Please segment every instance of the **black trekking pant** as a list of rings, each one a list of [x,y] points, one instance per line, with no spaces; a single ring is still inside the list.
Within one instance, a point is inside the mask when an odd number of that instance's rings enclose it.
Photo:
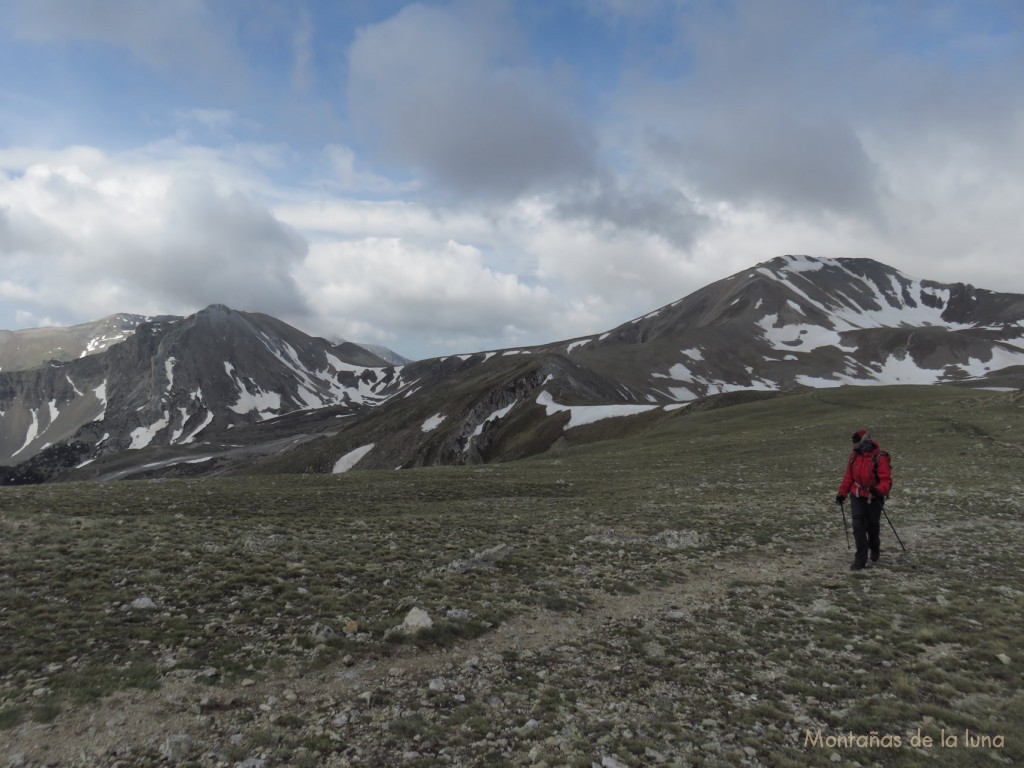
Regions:
[[[873,560],[877,559],[880,551],[880,525],[883,509],[884,499],[874,499],[870,500],[861,497],[851,496],[851,510],[852,526],[856,545],[855,564],[862,566],[868,562],[869,549]]]

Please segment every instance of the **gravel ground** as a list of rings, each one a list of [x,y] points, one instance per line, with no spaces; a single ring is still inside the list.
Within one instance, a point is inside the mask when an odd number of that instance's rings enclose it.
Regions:
[[[167,674],[159,691],[123,690],[87,706],[61,713],[49,723],[27,723],[0,733],[1,756],[10,766],[201,766],[512,765],[557,766],[1014,765],[1022,756],[1020,709],[1020,651],[981,650],[947,625],[976,621],[958,609],[965,597],[951,589],[949,568],[938,568],[942,552],[956,551],[958,575],[1009,609],[1005,620],[1022,605],[1018,569],[1015,585],[972,545],[995,529],[1017,548],[1022,540],[1019,521],[993,518],[947,527],[908,526],[901,536],[914,544],[909,554],[888,547],[880,563],[860,574],[849,574],[843,538],[793,548],[776,546],[723,555],[686,549],[668,550],[678,561],[678,581],[624,593],[593,592],[582,610],[529,609],[478,637],[440,648],[401,643],[384,652],[348,655],[318,670],[289,668],[228,684],[212,684],[194,670]],[[615,577],[630,551],[612,531],[598,537],[608,549],[604,576]],[[956,690],[956,669],[976,680],[966,691]],[[911,745],[916,734],[932,738],[932,748]],[[959,745],[938,746],[953,735]]]

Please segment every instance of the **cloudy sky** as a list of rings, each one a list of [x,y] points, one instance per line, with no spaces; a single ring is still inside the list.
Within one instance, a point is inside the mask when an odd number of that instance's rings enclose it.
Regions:
[[[1024,294],[1024,5],[1015,0],[850,0],[462,0],[415,3],[361,0],[0,0],[0,329],[72,324],[119,312],[187,314],[212,303],[273,314],[312,334],[387,345],[412,358],[558,340],[606,330],[761,261],[783,254],[875,258],[917,276]]]

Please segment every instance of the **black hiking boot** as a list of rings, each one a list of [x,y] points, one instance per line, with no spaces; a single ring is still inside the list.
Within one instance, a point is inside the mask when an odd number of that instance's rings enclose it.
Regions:
[[[866,568],[866,563],[860,563],[856,561],[851,564],[850,569],[852,571],[857,571],[862,570]]]
[[[876,549],[871,551],[870,558],[872,562],[878,562],[880,555],[880,550]]]

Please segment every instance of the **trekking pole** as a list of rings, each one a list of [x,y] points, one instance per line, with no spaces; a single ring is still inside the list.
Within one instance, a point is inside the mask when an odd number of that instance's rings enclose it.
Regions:
[[[884,503],[882,506],[882,511],[886,518],[897,540],[900,544],[903,551],[906,552],[906,547],[905,547],[889,517],[885,510]]]
[[[845,513],[845,506],[844,502],[840,502],[841,511],[844,525],[844,529],[846,536],[848,551],[850,548],[850,543],[849,532],[846,520]]]

